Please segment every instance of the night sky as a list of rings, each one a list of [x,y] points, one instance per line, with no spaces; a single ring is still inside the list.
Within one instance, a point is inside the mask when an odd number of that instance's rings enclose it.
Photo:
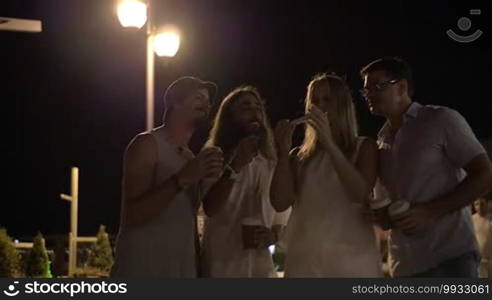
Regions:
[[[266,99],[272,124],[281,118],[299,116],[303,109],[302,102],[309,79],[317,72],[332,71],[346,76],[353,90],[358,113],[361,134],[375,136],[383,121],[370,115],[357,91],[362,83],[358,74],[359,69],[372,60],[384,56],[401,56],[413,66],[416,82],[416,100],[424,104],[444,105],[458,110],[465,116],[479,138],[492,138],[491,113],[491,46],[490,5],[485,1],[461,1],[453,4],[447,1],[256,1],[158,0],[153,7],[154,21],[160,24],[173,23],[182,30],[181,47],[176,57],[166,60],[156,57],[156,121],[161,120],[163,93],[168,84],[181,75],[193,75],[216,82],[219,87],[219,99],[239,84],[251,84],[257,87]],[[29,237],[39,230],[44,234],[66,234],[69,230],[69,203],[59,199],[59,193],[70,193],[70,166],[80,167],[79,235],[94,235],[100,223],[106,224],[110,233],[117,233],[120,208],[120,187],[123,152],[130,139],[145,128],[145,31],[122,29],[115,14],[115,1],[109,0],[6,0],[1,0],[0,16],[39,19],[43,21],[43,32],[37,34],[0,31],[1,59],[1,90],[3,125],[3,179],[0,212],[0,223],[15,238]],[[477,41],[467,44],[456,43],[445,34],[449,28],[463,35],[481,29],[485,33]],[[193,139],[191,149],[198,150],[207,136],[205,127]],[[457,28],[459,17],[470,17],[473,26],[467,33]],[[469,16],[469,9],[482,9],[482,16]]]

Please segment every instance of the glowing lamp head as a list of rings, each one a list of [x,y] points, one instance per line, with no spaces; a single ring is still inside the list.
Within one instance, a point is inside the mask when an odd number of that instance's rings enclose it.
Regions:
[[[124,27],[133,27],[140,28],[146,23],[147,19],[147,6],[144,2],[136,0],[124,0],[120,1],[117,7],[117,15],[121,25]]]
[[[157,34],[154,38],[154,49],[157,55],[160,56],[170,57],[174,57],[179,49],[180,45],[180,37],[178,33],[174,31],[165,31]]]

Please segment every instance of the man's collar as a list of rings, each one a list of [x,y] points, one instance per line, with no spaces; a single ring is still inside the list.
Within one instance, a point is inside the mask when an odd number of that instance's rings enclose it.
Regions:
[[[423,107],[420,103],[416,102],[412,102],[405,113],[404,114],[404,121],[407,121],[408,116],[409,117],[416,118],[420,109]],[[387,120],[381,129],[378,134],[378,141],[382,141],[385,142],[389,136],[389,134],[390,126],[388,121]]]
[[[410,116],[414,118],[416,118],[420,109],[422,106],[420,103],[416,102],[412,102],[411,104],[405,113],[405,116]]]
[[[388,136],[389,136],[389,132],[390,128],[389,123],[390,122],[386,121],[378,133],[378,144],[381,142],[385,142]]]

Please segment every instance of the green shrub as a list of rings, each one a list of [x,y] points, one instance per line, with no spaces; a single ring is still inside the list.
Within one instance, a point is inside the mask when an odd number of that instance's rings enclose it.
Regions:
[[[50,277],[51,275],[49,268],[49,261],[47,253],[45,246],[45,241],[41,233],[38,233],[34,239],[33,243],[33,247],[28,258],[27,262],[26,275],[29,277]]]
[[[0,228],[0,277],[16,277],[19,271],[19,266],[20,258],[16,248],[15,247],[11,238],[9,237],[5,228]]]
[[[113,263],[113,257],[112,250],[108,235],[106,232],[104,225],[100,225],[100,227],[96,237],[97,237],[97,241],[92,245],[90,256],[89,254],[88,266],[98,269],[104,272],[109,272]]]

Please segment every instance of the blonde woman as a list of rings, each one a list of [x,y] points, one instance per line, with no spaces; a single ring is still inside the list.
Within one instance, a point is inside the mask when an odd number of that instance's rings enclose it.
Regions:
[[[305,116],[293,121],[281,120],[275,130],[275,136],[278,148],[278,161],[271,184],[271,203],[278,212],[293,207],[287,229],[287,246],[285,272],[285,277],[381,277],[380,260],[372,224],[362,213],[377,178],[377,147],[372,139],[358,136],[355,112],[350,90],[343,79],[334,75],[322,74],[316,76],[308,85],[305,103]],[[305,137],[301,146],[290,151],[292,146],[292,135],[295,127],[301,123],[306,123]]]

